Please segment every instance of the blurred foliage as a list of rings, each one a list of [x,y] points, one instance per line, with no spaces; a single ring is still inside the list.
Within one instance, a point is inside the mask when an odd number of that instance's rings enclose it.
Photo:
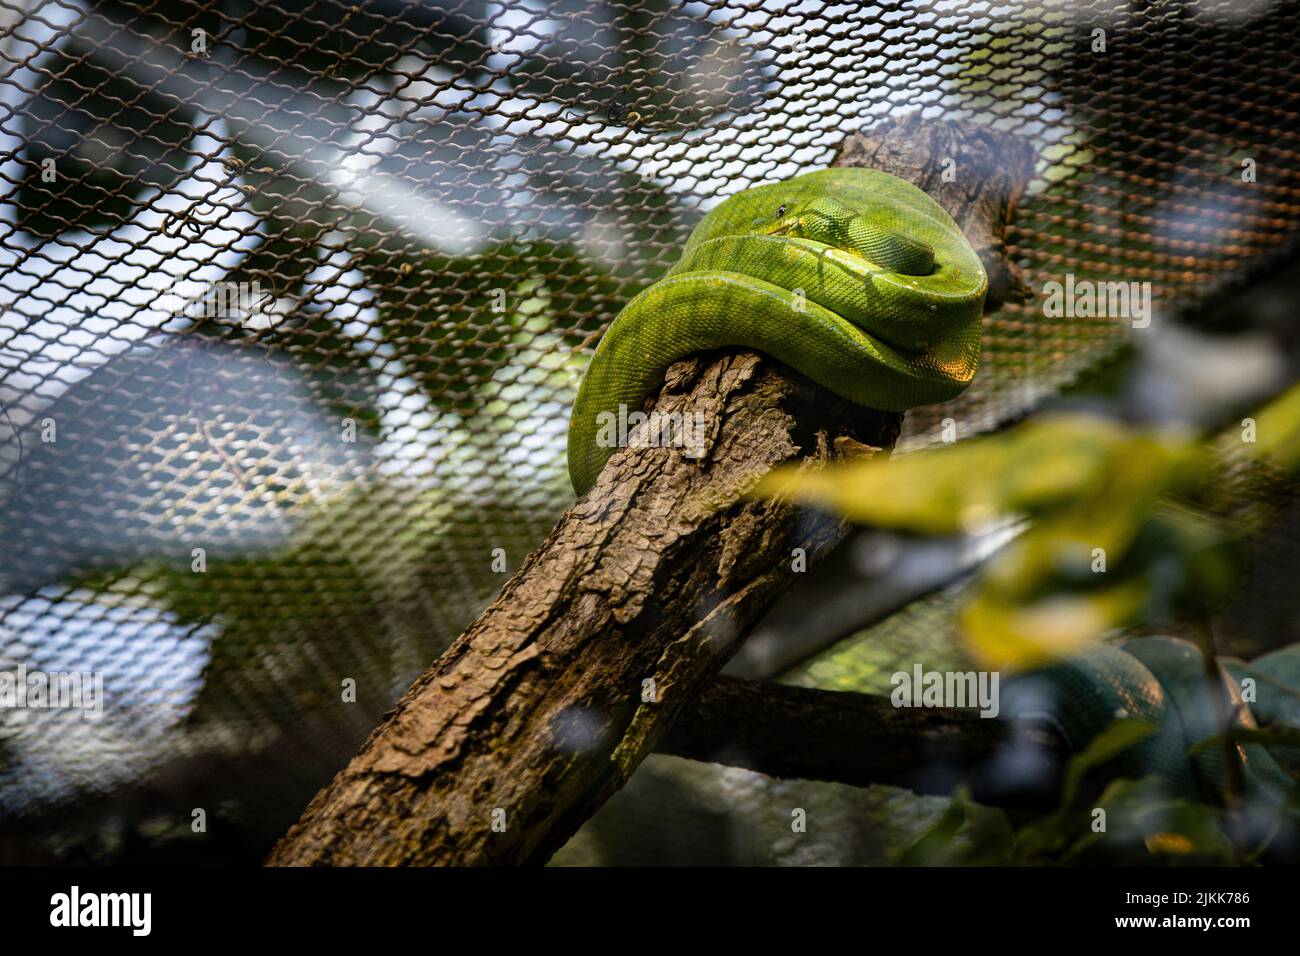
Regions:
[[[1079,792],[1081,783],[1089,770],[1103,765],[1122,754],[1137,743],[1153,735],[1157,728],[1147,722],[1133,718],[1121,718],[1112,722],[1110,726],[1091,740],[1084,749],[1073,756],[1066,770],[1062,787],[1061,805],[1063,809],[1073,805]]]
[[[942,816],[913,843],[898,855],[897,863],[904,866],[925,865],[936,865],[948,862],[952,844],[966,821],[968,809],[971,805],[968,789],[961,787]]]
[[[802,501],[827,506],[853,520],[886,529],[936,535],[977,531],[1003,518],[1022,514],[1034,519],[1050,516],[1077,502],[1133,498],[1144,504],[1163,488],[1190,487],[1203,472],[1206,457],[1191,446],[1186,436],[1136,432],[1110,420],[1084,415],[1043,415],[1007,432],[921,452],[895,460],[865,459],[803,475],[793,470],[777,471],[758,488],[760,494],[792,493]],[[1129,522],[1122,516],[1112,518],[1111,536],[1121,535]]]
[[[1144,429],[1084,414],[1043,414],[1005,432],[892,460],[865,459],[806,473],[793,468],[774,471],[754,491],[760,497],[787,494],[804,503],[827,508],[866,525],[908,533],[939,535],[977,532],[1010,522],[1024,521],[1024,532],[985,563],[978,586],[960,614],[960,627],[973,655],[983,666],[1032,665],[1066,655],[1111,630],[1169,622],[1197,614],[1223,600],[1237,580],[1243,561],[1240,538],[1250,529],[1228,527],[1197,506],[1216,474],[1216,461],[1201,437],[1186,431]],[[1296,386],[1258,412],[1251,453],[1291,471],[1300,466],[1300,386]]]
[[[1257,455],[1288,471],[1300,470],[1300,386],[1291,389],[1260,411],[1256,417],[1256,439],[1251,448]]]
[[[1097,500],[1034,525],[990,561],[978,591],[961,615],[961,627],[975,654],[990,667],[1040,663],[1070,653],[1107,632],[1142,625],[1156,625],[1184,618],[1226,597],[1240,572],[1239,547],[1224,527],[1189,509],[1135,497],[1112,499],[1111,520],[1104,520],[1106,502]]]
[[[1192,800],[1170,797],[1165,782],[1153,777],[1113,780],[1092,806],[1064,805],[1057,812],[1028,824],[1017,832],[1014,851],[1017,861],[1030,864],[1056,861],[1079,864],[1141,865],[1223,865],[1234,861],[1234,850],[1224,831],[1222,816],[1215,808]]]
[[[1119,865],[1224,865],[1237,860],[1226,832],[1224,813],[1202,803],[1170,796],[1167,783],[1155,777],[1112,780],[1095,800],[1080,800],[1082,780],[1155,730],[1149,723],[1129,718],[1117,720],[1071,760],[1067,768],[1059,808],[1013,827],[1005,815],[976,806],[964,788],[958,788],[942,818],[898,856],[897,862],[906,865],[1039,865],[1052,864]]]
[[[1045,414],[1005,432],[889,461],[855,461],[805,474],[791,468],[771,475],[755,491],[762,496],[784,494],[868,525],[904,533],[952,535],[1020,523],[1023,532],[988,561],[975,581],[961,589],[957,625],[972,656],[983,666],[1032,665],[1070,653],[1109,632],[1204,614],[1228,593],[1244,567],[1241,542],[1258,528],[1230,525],[1202,506],[1228,463],[1218,460],[1202,437],[1186,431],[1155,431],[1088,415]],[[1159,778],[1109,780],[1116,757],[1153,732],[1150,724],[1124,717],[1070,759],[1057,810],[1012,824],[1006,815],[977,807],[960,788],[939,820],[895,858],[904,865],[1044,864],[1209,865],[1246,862],[1268,854],[1278,833],[1294,834],[1296,824],[1287,808],[1255,806],[1243,839],[1241,814],[1174,796]],[[1235,452],[1292,472],[1300,465],[1300,390],[1298,385],[1258,411],[1236,434]],[[1281,746],[1297,744],[1293,729],[1243,730],[1239,741]]]
[[[1227,532],[1190,507],[1169,501],[1171,495],[1194,495],[1211,471],[1210,454],[1188,433],[1138,430],[1095,416],[1045,414],[1004,433],[885,462],[866,460],[807,474],[777,471],[758,487],[759,495],[790,493],[801,501],[833,509],[858,522],[904,532],[942,535],[979,531],[1008,521],[1025,520],[1026,530],[987,562],[978,587],[961,613],[961,629],[976,659],[989,668],[1039,662],[1070,652],[1109,630],[1176,616],[1223,593],[1234,579]]]

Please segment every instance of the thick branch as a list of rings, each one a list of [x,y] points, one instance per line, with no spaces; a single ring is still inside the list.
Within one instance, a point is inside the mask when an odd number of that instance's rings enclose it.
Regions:
[[[344,771],[315,800],[272,855],[273,864],[456,864],[544,862],[630,774],[674,716],[721,667],[750,627],[793,578],[791,551],[802,546],[813,560],[841,536],[837,521],[806,516],[790,505],[743,498],[753,481],[779,463],[804,459],[814,463],[893,444],[901,417],[857,409],[750,352],[678,364],[659,398],[659,411],[703,415],[713,438],[705,460],[692,460],[671,449],[625,448],[615,455],[591,492],[568,511],[543,545],[528,558],[484,615],[421,677]]]
[[[780,502],[747,500],[745,492],[775,465],[800,461],[814,468],[834,458],[872,453],[893,446],[901,416],[854,407],[762,356],[745,352],[698,358],[675,366],[655,403],[658,411],[701,417],[708,424],[709,446],[698,460],[666,448],[624,448],[609,461],[596,486],[572,508],[482,615],[412,687],[348,765],[315,799],[270,856],[272,865],[543,863],[629,776],[682,710],[717,673],[752,626],[796,577],[795,548],[803,549],[810,567],[843,536],[840,522]],[[938,160],[918,141],[917,168],[930,169]]]
[[[820,780],[856,785],[892,784],[923,794],[948,795],[957,781],[967,782],[980,802],[1003,806],[1054,805],[1067,754],[1063,742],[1045,729],[981,716],[976,710],[953,708],[897,708],[887,697],[821,690],[721,676],[707,686],[660,741],[656,752],[759,771],[772,777]],[[1014,762],[1017,774],[998,772]]]

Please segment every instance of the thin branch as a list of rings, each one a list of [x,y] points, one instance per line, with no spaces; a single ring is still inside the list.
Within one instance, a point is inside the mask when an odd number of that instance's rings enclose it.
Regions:
[[[774,777],[828,781],[860,786],[883,784],[905,787],[921,794],[949,795],[958,782],[968,783],[977,800],[991,805],[1053,807],[1068,754],[1064,742],[1045,728],[984,717],[972,709],[895,707],[887,697],[814,689],[721,676],[705,687],[697,700],[685,709],[656,749],[660,753],[753,770]],[[1008,763],[1037,768],[1035,773],[1012,775],[1001,772]]]

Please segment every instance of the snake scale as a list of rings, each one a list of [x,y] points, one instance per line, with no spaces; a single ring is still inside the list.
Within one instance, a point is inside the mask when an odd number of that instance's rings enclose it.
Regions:
[[[1219,735],[1219,711],[1210,689],[1203,656],[1195,645],[1178,637],[1144,636],[1113,644],[1102,644],[1011,680],[1003,691],[1003,715],[1050,724],[1073,752],[1081,752],[1118,717],[1134,717],[1155,727],[1154,733],[1121,753],[1114,762],[1115,775],[1130,777],[1158,776],[1178,796],[1221,804],[1228,786],[1221,747],[1212,746],[1190,753],[1197,744]],[[1300,644],[1293,644],[1260,656],[1249,663],[1228,657],[1220,662],[1217,684],[1236,730],[1300,728]],[[1285,804],[1300,774],[1300,752],[1295,747],[1239,741],[1237,747],[1247,801],[1278,806]]]
[[[881,171],[837,167],[740,192],[710,211],[692,232],[676,266],[624,306],[604,335],[585,375],[569,419],[568,460],[571,483],[580,496],[589,490],[616,447],[598,440],[600,417],[638,410],[662,383],[669,365],[695,352],[739,346],[765,352],[843,398],[874,409],[896,411],[952,399],[970,383],[976,371],[987,277],[978,256],[948,213],[917,187]],[[1182,794],[1218,800],[1226,784],[1219,750],[1210,748],[1189,759],[1190,745],[1214,734],[1217,726],[1200,655],[1191,644],[1167,638],[1140,638],[1119,646],[1103,645],[1009,683],[1010,713],[1050,721],[1073,750],[1081,750],[1119,714],[1145,719],[1158,730],[1120,757],[1118,770],[1128,775],[1157,774]],[[1258,687],[1258,702],[1251,705],[1267,722],[1300,727],[1300,649],[1289,648],[1246,665],[1233,661],[1221,678],[1234,703],[1241,704],[1240,681],[1249,676]],[[1294,782],[1283,764],[1300,768],[1299,754],[1271,752],[1259,743],[1239,746],[1249,794],[1281,801]],[[1255,727],[1250,707],[1237,707],[1237,726]]]

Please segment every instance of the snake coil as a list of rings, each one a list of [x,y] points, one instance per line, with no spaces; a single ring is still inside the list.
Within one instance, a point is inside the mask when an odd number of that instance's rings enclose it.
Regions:
[[[1133,717],[1151,724],[1156,731],[1118,756],[1114,769],[1117,775],[1132,777],[1157,776],[1178,796],[1221,804],[1228,785],[1220,747],[1207,747],[1188,755],[1196,745],[1219,734],[1218,709],[1207,681],[1204,659],[1195,645],[1183,639],[1155,636],[1130,639],[1118,645],[1104,644],[1011,680],[1004,691],[1003,714],[1049,724],[1073,751],[1080,752],[1118,717]],[[1223,694],[1237,729],[1300,728],[1300,643],[1262,655],[1249,664],[1232,658],[1222,661],[1217,691]],[[1247,801],[1279,806],[1286,802],[1300,774],[1300,753],[1293,747],[1250,742],[1237,744]],[[1243,698],[1243,687],[1250,687],[1249,700]]]
[[[584,378],[569,421],[568,470],[576,493],[586,493],[615,449],[612,442],[599,440],[602,416],[636,411],[661,384],[668,366],[692,353],[727,347],[751,347],[787,364],[830,391],[860,405],[892,412],[947,400],[959,394],[973,379],[979,354],[982,310],[987,281],[981,261],[951,217],[919,188],[886,173],[867,169],[839,168],[812,172],[784,182],[756,187],[729,198],[706,215],[689,237],[679,262],[662,278],[630,301],[605,332]]]

